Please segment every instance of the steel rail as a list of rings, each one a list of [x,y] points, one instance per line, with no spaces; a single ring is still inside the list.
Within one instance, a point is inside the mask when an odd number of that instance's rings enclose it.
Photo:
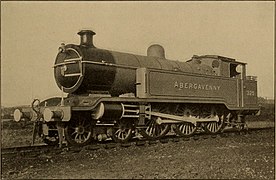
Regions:
[[[213,134],[207,133],[200,133],[200,132],[190,137],[184,137],[178,136],[174,134],[168,135],[161,139],[154,140],[150,140],[143,138],[137,138],[137,137],[132,139],[128,142],[124,143],[116,143],[111,140],[100,142],[81,147],[70,146],[68,147],[59,148],[56,146],[43,145],[27,146],[23,146],[6,148],[2,148],[1,151],[1,155],[22,154],[26,155],[26,154],[30,153],[50,151],[73,151],[77,152],[83,150],[93,150],[102,149],[100,148],[108,149],[118,147],[127,147],[136,145],[137,146],[141,146],[154,144],[161,143],[175,142],[184,141],[188,141],[192,139],[196,140],[201,139],[206,139],[210,137],[214,138],[219,137],[227,137],[227,135],[232,134],[238,135],[245,134],[251,134],[254,132],[274,131],[275,133],[275,127],[268,126],[270,127],[254,128],[249,128],[245,130],[230,129],[226,129],[226,130],[220,133]]]

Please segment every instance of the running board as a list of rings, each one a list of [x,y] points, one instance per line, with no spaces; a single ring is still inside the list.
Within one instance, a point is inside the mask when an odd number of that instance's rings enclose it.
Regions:
[[[157,112],[154,112],[146,111],[146,114],[149,114],[150,116],[154,116],[158,117],[156,121],[157,124],[172,123],[177,123],[186,122],[191,123],[195,125],[200,122],[219,122],[219,117],[217,115],[213,117],[209,118],[198,118],[191,116],[187,117],[174,115]]]

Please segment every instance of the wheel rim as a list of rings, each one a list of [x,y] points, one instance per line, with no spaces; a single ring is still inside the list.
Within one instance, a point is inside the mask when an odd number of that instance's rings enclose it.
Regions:
[[[146,127],[145,132],[149,137],[156,138],[162,137],[166,135],[168,128],[169,130],[168,126],[170,125],[163,124],[159,125],[160,124],[157,124],[155,120],[152,120],[150,121],[146,124],[147,128]]]
[[[197,128],[194,124],[186,122],[182,122],[184,123],[177,124],[175,125],[175,129],[174,129],[177,134],[181,136],[187,137],[191,136],[195,133]],[[190,117],[194,115],[193,111],[192,110],[188,108],[182,107],[183,108],[179,108],[176,112],[176,114],[184,117]]]
[[[134,129],[130,126],[132,125],[122,124],[117,124],[119,125],[115,125],[117,126],[113,128],[112,133],[112,139],[117,142],[127,142],[132,136],[132,129]]]
[[[220,119],[219,120],[218,122],[211,122],[205,123],[205,130],[209,133],[217,133],[221,131],[224,123],[223,120],[223,116],[219,116],[217,114],[216,117]],[[212,115],[211,117],[213,117]]]
[[[146,128],[140,129],[140,132],[142,136],[148,139],[156,139],[164,137],[169,131],[170,129],[170,125],[166,124],[158,124],[157,125],[156,120],[158,118],[154,117],[150,120],[148,120],[146,124],[145,123]]]
[[[183,123],[176,125],[176,129],[175,130],[178,135],[183,136],[189,136],[193,135],[196,131],[196,126],[194,124],[190,123]]]
[[[67,141],[71,144],[76,145],[80,145],[80,146],[88,144],[92,139],[93,138],[92,135],[93,135],[92,130],[92,126],[90,121],[86,119],[81,119],[77,120],[71,120],[65,129],[65,137]]]
[[[140,134],[144,137],[148,139],[158,139],[164,137],[169,131],[171,126],[168,124],[160,124],[156,123],[157,117],[152,116],[151,119],[147,120],[145,124],[146,127],[141,129],[140,130]],[[170,106],[171,105],[165,104],[161,105],[153,105],[152,111],[155,112],[167,113],[169,114],[171,113]]]

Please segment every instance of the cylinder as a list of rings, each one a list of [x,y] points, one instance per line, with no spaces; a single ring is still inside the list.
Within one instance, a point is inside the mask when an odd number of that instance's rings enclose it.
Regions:
[[[113,120],[120,119],[122,117],[123,109],[121,104],[104,104],[104,113],[102,118],[107,119],[113,118],[111,119]]]

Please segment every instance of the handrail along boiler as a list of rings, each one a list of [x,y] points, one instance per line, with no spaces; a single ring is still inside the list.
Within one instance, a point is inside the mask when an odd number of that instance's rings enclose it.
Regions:
[[[157,44],[150,46],[147,51],[147,56],[135,55],[96,48],[93,43],[94,32],[90,30],[82,30],[78,33],[81,40],[80,45],[70,44],[62,44],[55,61],[54,74],[57,85],[60,89],[68,94],[67,98],[62,98],[62,103],[41,108],[40,113],[44,115],[35,121],[40,121],[43,137],[52,138],[52,143],[58,143],[64,136],[68,143],[75,145],[85,145],[96,139],[101,140],[111,137],[117,142],[127,142],[135,133],[150,139],[160,138],[166,135],[170,130],[181,136],[192,136],[195,132],[204,131],[210,133],[218,133],[227,125],[243,129],[245,125],[245,115],[256,114],[259,110],[257,102],[257,82],[256,77],[246,75],[246,63],[236,61],[235,59],[214,55],[193,56],[190,60],[183,62],[165,59],[165,52],[163,47]],[[29,118],[36,113],[28,109],[23,112],[16,111],[15,116],[17,120],[23,118]],[[60,133],[49,133],[50,129]]]

